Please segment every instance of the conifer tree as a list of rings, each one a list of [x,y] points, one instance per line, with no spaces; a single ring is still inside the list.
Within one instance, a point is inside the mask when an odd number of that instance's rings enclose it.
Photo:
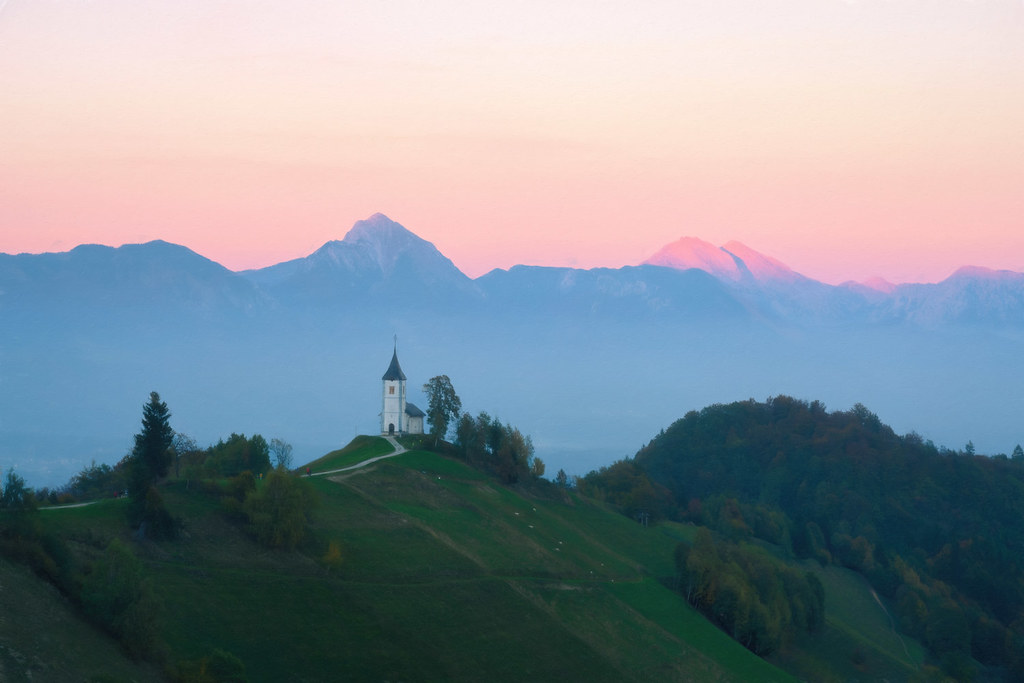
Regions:
[[[158,480],[166,475],[173,460],[173,446],[174,432],[169,425],[170,411],[157,392],[151,392],[149,401],[143,408],[142,431],[135,435],[135,446],[131,455],[129,494],[131,499],[130,514],[132,523],[139,526],[139,533],[157,538],[169,538],[174,536],[178,525],[165,508],[155,485]]]
[[[143,408],[142,429],[140,433],[135,435],[135,444],[133,455],[137,463],[144,467],[150,481],[166,476],[173,459],[173,446],[174,432],[169,424],[170,412],[166,403],[161,401],[158,392],[151,392],[149,401]]]

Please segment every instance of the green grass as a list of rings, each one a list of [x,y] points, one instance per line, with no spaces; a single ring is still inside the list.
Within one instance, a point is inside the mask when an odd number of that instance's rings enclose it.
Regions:
[[[298,468],[303,473],[308,466],[313,473],[329,471],[355,465],[368,459],[393,452],[393,447],[385,438],[377,436],[358,436],[342,449],[333,451]]]
[[[920,670],[925,658],[924,648],[915,639],[895,633],[884,610],[874,598],[870,586],[863,576],[849,570],[834,566],[822,567],[814,560],[790,563],[814,574],[822,581],[826,597],[826,622],[822,632],[814,635],[802,634],[769,659],[806,680],[832,681],[863,680],[907,680]]]
[[[115,641],[86,622],[56,589],[38,579],[27,568],[0,560],[0,681],[84,681],[94,676],[107,675],[117,680],[154,681],[163,680],[155,667],[132,662],[124,655]]]
[[[693,610],[671,588],[676,543],[692,540],[696,527],[668,522],[645,528],[594,501],[548,487],[508,488],[459,461],[423,451],[411,451],[354,471],[306,479],[320,497],[308,537],[296,552],[269,551],[256,544],[222,514],[219,498],[177,481],[161,490],[169,510],[185,520],[185,534],[174,542],[133,544],[165,606],[161,630],[173,659],[196,659],[219,647],[241,658],[252,681],[401,680],[775,681],[792,679],[773,665],[753,656]],[[885,661],[873,669],[903,680],[912,669],[895,662],[887,625],[863,601],[867,588],[851,579],[851,572],[822,571],[828,620],[827,633],[796,643],[774,660],[808,680],[828,680],[835,672],[828,659],[848,656],[851,642],[868,642],[869,661]],[[86,507],[40,512],[46,527],[72,539],[73,552],[89,560],[113,537],[129,540],[124,501],[113,500]],[[390,444],[378,437],[364,437],[310,465],[324,472],[390,452]],[[328,571],[320,561],[332,541],[341,547],[342,563]],[[840,664],[841,678],[865,677],[864,671]]]

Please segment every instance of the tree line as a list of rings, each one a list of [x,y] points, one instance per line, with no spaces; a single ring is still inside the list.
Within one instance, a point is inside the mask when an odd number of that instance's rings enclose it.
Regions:
[[[848,411],[827,411],[823,404],[780,396],[761,402],[751,400],[691,411],[657,436],[634,456],[580,478],[580,489],[619,506],[629,515],[642,508],[652,514],[706,526],[720,541],[737,543],[757,539],[778,545],[789,556],[844,566],[863,574],[892,605],[901,630],[920,639],[949,674],[980,667],[992,675],[1013,680],[1024,678],[1024,452],[1018,444],[1009,455],[979,456],[970,442],[959,451],[941,448],[913,433],[900,436],[861,404]]]
[[[682,542],[676,547],[675,559],[680,589],[686,600],[747,648],[759,655],[765,656],[777,651],[785,638],[798,630],[819,631],[824,623],[825,596],[822,584],[815,575],[790,568],[748,546],[730,543],[716,542],[708,528],[699,528],[693,546]]]
[[[222,510],[257,542],[269,548],[294,549],[303,539],[317,498],[306,480],[289,472],[292,447],[276,438],[269,443],[260,435],[234,434],[203,450],[171,428],[169,408],[154,391],[143,408],[142,424],[131,452],[115,466],[90,464],[59,490],[35,492],[14,471],[8,471],[0,491],[0,556],[29,566],[37,575],[55,585],[88,619],[117,639],[131,658],[161,662],[166,653],[158,632],[162,607],[132,547],[116,536],[100,548],[94,560],[84,560],[71,552],[61,537],[47,531],[37,515],[39,502],[69,502],[81,499],[127,495],[126,512],[131,537],[156,541],[174,539],[183,523],[171,514],[161,492],[173,475],[199,495],[213,495],[221,501]],[[229,653],[216,651],[197,660],[177,663],[166,670],[172,680],[187,681],[244,680],[244,666]],[[271,467],[270,454],[274,455],[277,467]],[[224,677],[210,676],[219,671]]]
[[[531,479],[538,479],[544,475],[545,467],[543,461],[535,456],[532,440],[518,429],[482,411],[475,418],[469,412],[461,412],[462,404],[447,375],[441,375],[430,379],[422,388],[428,399],[427,417],[435,448],[454,430],[453,453],[473,466],[496,476],[505,484],[514,484]]]

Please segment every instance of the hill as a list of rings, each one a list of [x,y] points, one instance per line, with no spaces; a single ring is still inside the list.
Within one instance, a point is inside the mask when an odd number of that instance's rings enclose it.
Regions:
[[[55,587],[39,579],[25,566],[12,563],[0,556],[0,681],[81,681],[101,673],[109,676],[109,680],[162,681],[159,669],[150,664],[133,662],[123,652],[115,639],[96,629],[84,619]]]
[[[647,529],[594,502],[551,486],[507,488],[457,460],[421,451],[409,452],[342,475],[301,477],[320,497],[305,539],[294,551],[269,551],[246,534],[224,509],[225,487],[173,479],[160,490],[167,508],[185,524],[178,540],[157,543],[132,541],[125,520],[126,500],[113,498],[82,508],[42,510],[37,514],[46,534],[63,539],[84,575],[110,555],[111,541],[127,546],[140,561],[142,574],[160,606],[153,620],[168,663],[197,662],[219,651],[242,662],[251,681],[324,680],[553,680],[634,681],[648,680],[785,681],[789,676],[743,649],[690,608],[678,593],[666,587],[674,573],[672,554],[677,543],[692,536],[692,528],[670,522]],[[380,438],[361,438],[353,447],[325,462],[380,454]]]
[[[926,644],[935,660],[958,678],[973,670],[996,680],[1020,680],[1024,671],[1024,453],[1018,445],[1012,456],[985,457],[975,454],[972,443],[957,451],[939,448],[913,433],[901,437],[861,404],[848,411],[828,412],[820,402],[809,403],[782,396],[764,402],[744,401],[692,411],[656,437],[632,459],[588,476],[583,482],[634,509],[644,508],[715,529],[722,538],[744,543],[767,542],[793,556],[814,559],[823,567],[842,566],[862,574],[882,598],[890,599],[896,627]]]

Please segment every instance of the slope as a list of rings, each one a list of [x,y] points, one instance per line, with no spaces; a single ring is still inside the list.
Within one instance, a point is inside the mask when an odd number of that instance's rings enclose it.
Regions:
[[[687,528],[670,524],[646,530],[613,512],[573,495],[546,498],[502,487],[459,462],[415,450],[345,475],[309,479],[321,496],[310,538],[298,553],[269,552],[253,543],[221,514],[219,498],[175,482],[164,491],[168,506],[185,520],[186,535],[176,542],[135,547],[164,604],[163,636],[174,659],[196,659],[219,647],[244,661],[250,680],[595,680],[789,680],[786,675],[750,654],[696,614],[659,580],[672,574],[672,550]],[[46,521],[67,534],[88,534],[94,549],[109,537],[124,536],[119,500],[99,506],[50,512]],[[342,561],[329,569],[320,559],[332,541],[340,545]]]
[[[124,656],[115,640],[97,631],[81,617],[55,588],[41,581],[23,566],[10,563],[0,557],[0,681],[81,681],[100,674],[116,676],[115,680],[162,681],[157,669],[149,665],[134,663]]]

